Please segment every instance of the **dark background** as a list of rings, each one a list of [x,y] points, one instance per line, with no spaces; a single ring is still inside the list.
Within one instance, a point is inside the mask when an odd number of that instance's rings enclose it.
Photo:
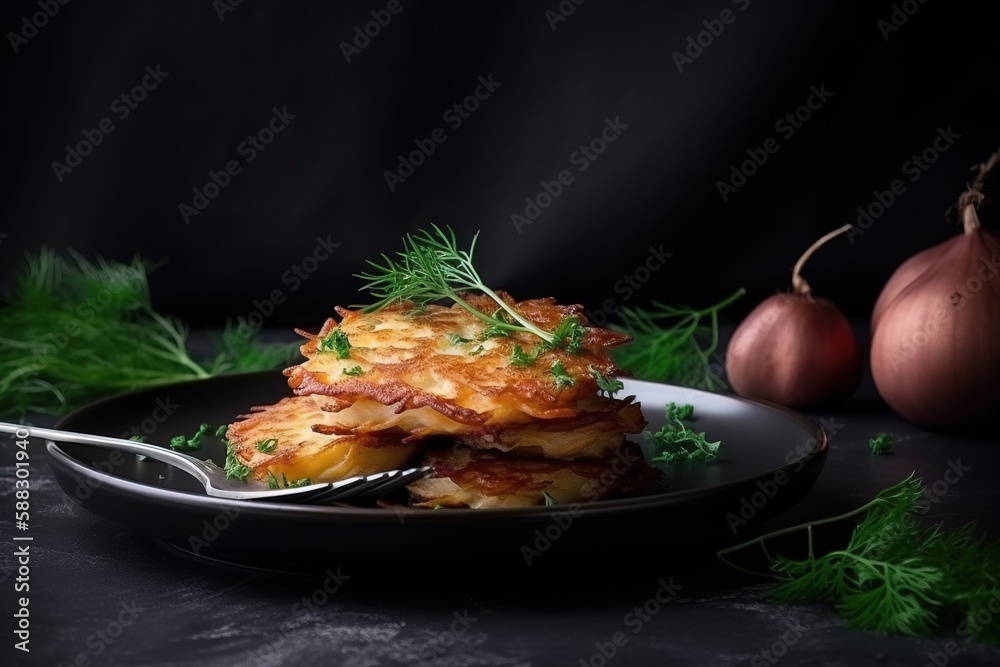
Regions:
[[[152,277],[156,306],[202,325],[248,314],[276,288],[287,296],[267,324],[316,328],[334,305],[355,303],[364,260],[398,248],[402,234],[434,223],[455,227],[464,241],[481,229],[478,265],[487,282],[523,298],[547,295],[597,308],[607,298],[638,306],[652,299],[706,306],[744,285],[751,292],[729,316],[740,316],[766,295],[788,287],[790,270],[799,253],[822,233],[850,221],[896,178],[908,189],[865,234],[835,242],[812,260],[806,273],[816,292],[834,299],[853,317],[866,317],[885,279],[904,258],[957,232],[945,214],[968,180],[968,170],[1000,144],[995,124],[997,3],[906,3],[916,13],[886,39],[876,23],[893,12],[891,3],[751,1],[745,11],[731,2],[585,2],[553,31],[545,14],[558,2],[411,2],[348,64],[340,48],[385,2],[243,3],[223,15],[208,2],[68,3],[16,52],[4,44],[6,135],[0,213],[0,277],[6,287],[24,254],[45,245],[126,261],[135,254],[166,262]],[[569,163],[570,153],[599,134],[605,118],[619,116],[629,128],[520,235],[510,219]],[[724,204],[715,185],[769,137],[777,137],[781,149]],[[187,225],[177,208],[231,159],[240,160],[244,171]],[[439,126],[449,138],[393,193],[382,174]],[[728,7],[737,18],[680,74],[671,55]],[[903,162],[931,145],[939,129],[951,127],[961,138],[914,184],[901,172]],[[244,163],[236,146],[267,123],[275,106],[297,116],[252,163]],[[51,165],[107,116],[116,128],[59,183]],[[792,138],[784,139],[773,126],[821,84],[834,94]],[[441,120],[443,112],[473,92],[481,75],[503,83],[456,131]],[[644,264],[650,245],[674,254],[630,300],[614,290],[615,281]],[[118,120],[109,107],[157,65],[170,74],[125,120]],[[297,291],[281,275],[314,251],[318,234],[342,245]],[[0,23],[6,32],[21,30],[21,18],[39,11],[36,1],[5,2]],[[985,225],[998,215],[986,208]]]

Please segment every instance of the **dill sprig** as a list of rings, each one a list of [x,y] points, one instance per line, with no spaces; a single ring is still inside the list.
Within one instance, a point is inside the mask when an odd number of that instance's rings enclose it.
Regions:
[[[622,325],[611,328],[631,334],[632,342],[614,350],[613,354],[619,366],[640,379],[674,383],[714,391],[727,388],[725,384],[712,370],[712,357],[719,343],[718,312],[745,294],[745,289],[741,288],[725,299],[709,307],[699,310],[684,306],[672,306],[655,301],[650,309],[622,307],[617,313]],[[708,324],[701,323],[707,318]]]
[[[478,232],[474,235],[468,250],[459,250],[455,232],[449,227],[442,228],[432,224],[433,231],[421,230],[413,234],[407,234],[403,241],[403,250],[397,253],[397,260],[382,254],[383,264],[369,261],[372,271],[355,275],[368,282],[360,288],[370,292],[377,300],[374,304],[359,306],[366,312],[375,312],[391,304],[409,301],[421,306],[440,300],[451,300],[476,317],[488,323],[491,335],[502,335],[514,331],[528,332],[548,343],[558,342],[555,335],[542,329],[521,315],[483,282],[472,262]],[[476,309],[463,299],[460,293],[468,290],[479,291],[495,301],[499,309],[491,315]]]
[[[974,523],[949,532],[940,525],[922,525],[920,521],[921,500],[926,490],[920,478],[911,477],[879,493],[872,501],[848,513],[776,531],[718,552],[721,561],[747,573],[772,577],[779,581],[771,596],[777,602],[825,602],[835,605],[851,627],[912,635],[928,635],[943,627],[955,627],[959,634],[1000,643],[1000,628],[995,624],[983,624],[978,614],[1000,596],[1000,546],[972,536]],[[861,516],[846,547],[820,555],[814,553],[813,528]],[[766,544],[780,536],[805,532],[808,552],[804,560],[771,554]],[[759,545],[771,566],[769,573],[755,572],[731,562],[726,556]]]
[[[65,258],[49,248],[30,254],[12,289],[0,298],[0,418],[19,420],[30,412],[58,415],[102,396],[173,382],[210,377],[223,373],[272,368],[290,359],[294,346],[263,346],[245,337],[225,335],[218,344],[213,360],[201,365],[190,356],[186,347],[187,329],[180,321],[157,312],[152,308],[147,273],[151,266],[137,258],[126,264],[101,260],[89,261],[73,251]]]

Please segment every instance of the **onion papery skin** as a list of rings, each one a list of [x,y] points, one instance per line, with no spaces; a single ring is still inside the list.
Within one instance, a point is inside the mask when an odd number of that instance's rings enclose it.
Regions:
[[[726,359],[727,376],[734,391],[742,396],[761,399],[793,408],[804,408],[833,402],[846,398],[858,387],[862,371],[862,357],[851,325],[841,310],[829,300],[820,297],[792,293],[771,296],[756,307],[737,328],[730,339]]]
[[[872,321],[871,370],[876,387],[887,404],[909,421],[925,427],[974,428],[1000,423],[1000,242],[995,234],[978,227],[919,253],[902,264],[888,281],[875,305]]]

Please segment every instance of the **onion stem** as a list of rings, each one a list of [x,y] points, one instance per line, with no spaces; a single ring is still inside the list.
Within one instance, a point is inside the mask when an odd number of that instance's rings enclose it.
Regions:
[[[793,290],[797,295],[807,296],[811,294],[811,288],[807,281],[800,274],[801,270],[805,264],[818,249],[830,240],[841,234],[853,228],[853,224],[847,224],[826,234],[813,243],[802,255],[798,260],[793,268],[792,281]]]
[[[984,162],[972,168],[977,170],[977,174],[968,188],[959,198],[957,204],[966,235],[981,228],[977,211],[977,207],[985,198],[982,192],[986,178],[1000,161],[1000,148]]]

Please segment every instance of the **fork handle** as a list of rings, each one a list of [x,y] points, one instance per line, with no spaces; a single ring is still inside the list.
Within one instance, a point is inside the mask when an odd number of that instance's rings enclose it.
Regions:
[[[0,421],[0,433],[7,433],[17,435],[27,431],[28,437],[39,437],[58,442],[65,442],[88,445],[138,454],[172,465],[195,477],[204,484],[209,484],[210,478],[203,467],[208,465],[198,459],[161,447],[125,439],[10,423]]]

